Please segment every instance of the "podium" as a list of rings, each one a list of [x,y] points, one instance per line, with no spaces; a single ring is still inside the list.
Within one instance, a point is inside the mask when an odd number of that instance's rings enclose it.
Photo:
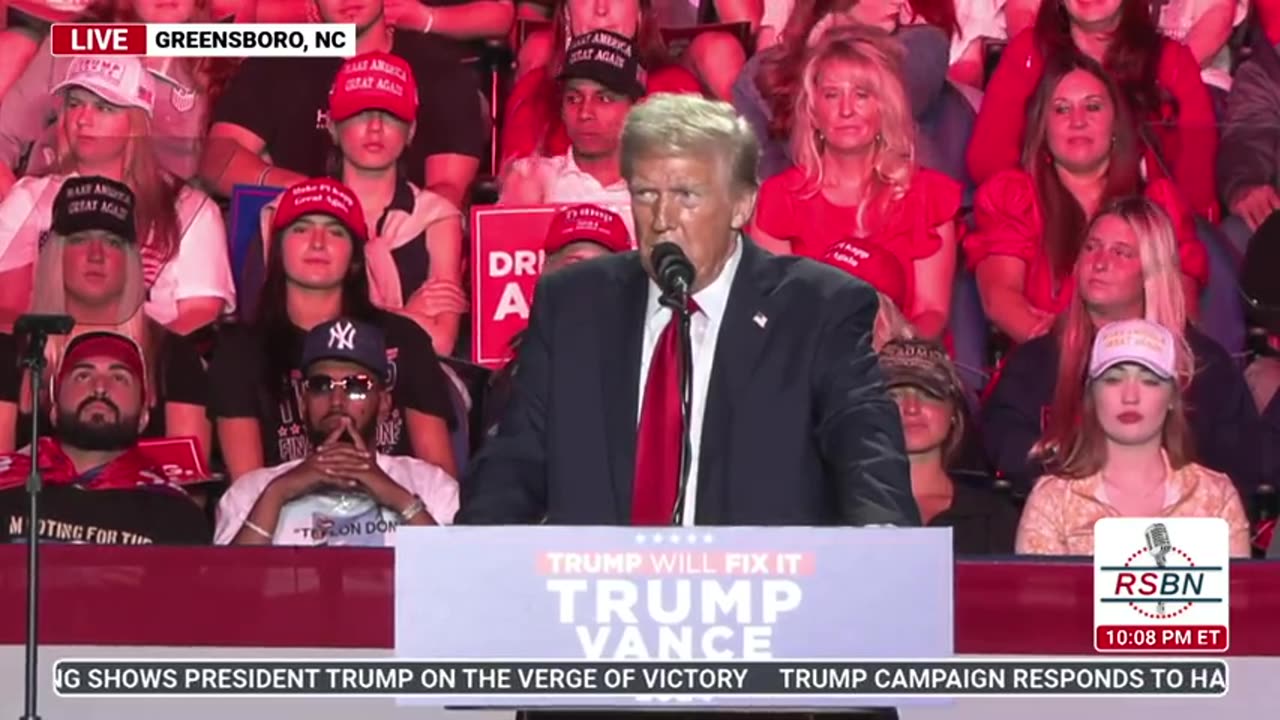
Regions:
[[[397,532],[395,554],[395,651],[400,658],[425,660],[580,661],[731,661],[944,658],[954,655],[952,538],[949,528],[664,528],[530,526],[493,527],[402,528]],[[475,707],[576,707],[642,709],[663,705],[804,709],[848,707],[848,700],[836,697],[788,698],[774,695],[582,696],[566,690],[563,694],[469,696],[453,698],[400,699],[401,704],[440,704]],[[876,697],[858,705],[938,704],[936,699]]]

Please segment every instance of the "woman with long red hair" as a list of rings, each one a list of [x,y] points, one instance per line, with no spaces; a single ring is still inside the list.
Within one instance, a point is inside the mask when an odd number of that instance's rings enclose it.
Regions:
[[[597,30],[605,30],[634,39],[641,65],[648,72],[647,89],[649,94],[660,92],[701,93],[703,89],[695,76],[670,58],[654,15],[651,0],[561,0],[553,13],[552,56],[545,66],[529,71],[517,80],[509,98],[500,140],[502,165],[512,160],[533,155],[555,156],[564,154],[569,149],[569,140],[560,117],[560,93],[556,79],[563,64],[569,41],[580,34]]]
[[[975,272],[984,308],[992,324],[1017,344],[1046,332],[1072,296],[1071,271],[1079,253],[1089,219],[1112,199],[1142,192],[1160,204],[1174,221],[1189,309],[1195,317],[1196,299],[1208,280],[1208,258],[1195,232],[1195,222],[1174,184],[1162,178],[1143,183],[1139,169],[1140,141],[1118,89],[1098,62],[1069,50],[1051,57],[1029,107],[1030,120],[1023,142],[1021,169],[1001,171],[980,187],[975,198],[976,229],[962,243],[969,267]]]
[[[982,437],[989,458],[999,473],[1021,494],[1042,471],[1043,458],[1031,452],[1042,435],[1061,439],[1079,425],[1080,401],[1089,349],[1099,329],[1112,321],[1143,319],[1162,325],[1190,348],[1196,372],[1185,392],[1198,463],[1229,475],[1243,495],[1249,495],[1269,474],[1266,461],[1255,448],[1276,444],[1276,433],[1260,420],[1239,367],[1223,347],[1188,320],[1188,308],[1178,242],[1170,217],[1154,202],[1138,195],[1118,199],[1099,211],[1082,233],[1085,239],[1074,263],[1071,298],[1050,332],[1016,347],[1008,354],[982,406]]]
[[[1187,46],[1161,36],[1151,16],[1148,2],[1135,0],[1043,0],[1034,27],[1011,40],[989,82],[968,149],[968,168],[975,182],[983,183],[1002,170],[1017,167],[1029,124],[1024,112],[1049,62],[1068,53],[1082,53],[1095,61],[1115,80],[1137,134],[1146,178],[1170,178],[1178,187],[1194,212],[1209,221],[1218,221],[1218,210],[1214,171],[1218,140],[1216,118],[1208,90],[1201,78],[1200,66]]]
[[[1092,345],[1086,377],[1069,389],[1080,405],[1079,421],[1047,434],[1041,445],[1048,454],[1047,473],[1036,484],[1025,505],[1017,534],[1016,553],[1085,556],[1094,554],[1094,523],[1105,517],[1212,517],[1228,521],[1230,556],[1247,558],[1250,554],[1249,522],[1239,495],[1227,476],[1195,463],[1182,392],[1194,370],[1191,355],[1184,342],[1163,325],[1146,320],[1124,320],[1102,327]]]

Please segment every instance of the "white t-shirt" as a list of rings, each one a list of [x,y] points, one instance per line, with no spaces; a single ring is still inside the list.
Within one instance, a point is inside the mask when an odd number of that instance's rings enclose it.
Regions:
[[[964,54],[974,42],[978,42],[985,38],[991,38],[997,40],[1006,40],[1008,35],[1005,11],[1006,0],[958,0],[955,4],[959,29],[959,33],[952,38],[949,56],[949,64],[954,65]]]
[[[762,16],[760,23],[761,27],[770,27],[780,34],[786,24],[794,7],[794,0],[764,0]]]
[[[1006,40],[1008,33],[1005,12],[1006,0],[956,0],[955,5],[958,32],[951,39],[949,51],[949,65],[953,65],[959,61],[972,44],[986,38],[997,40]],[[926,20],[916,15],[908,2],[903,4],[898,21],[904,25],[916,25],[927,24]]]
[[[307,495],[287,503],[280,512],[273,540],[274,545],[303,546],[394,546],[394,532],[402,520],[397,512],[380,506],[368,496],[360,493],[332,492]],[[428,513],[441,525],[451,524],[459,505],[458,485],[455,479],[439,467],[415,457],[377,454],[376,460],[380,468],[396,483],[422,501]],[[261,494],[272,481],[300,464],[303,460],[295,460],[272,467],[259,469],[246,474],[231,484],[218,505],[214,544],[230,544],[238,534]]]
[[[606,186],[576,164],[571,151],[555,157],[535,156],[517,159],[510,164],[502,182],[499,204],[508,205],[570,204],[585,203],[598,205],[619,214],[634,239],[635,235],[630,192],[624,179]]]
[[[1235,9],[1232,21],[1232,28],[1238,27],[1246,18],[1249,8],[1249,0],[1168,0],[1161,11],[1159,19],[1159,27],[1163,35],[1183,43],[1191,29],[1207,12],[1220,3],[1233,4]],[[1231,60],[1229,48],[1224,46],[1202,70],[1202,78],[1205,83],[1228,91],[1231,86],[1230,64]]]
[[[177,213],[181,234],[176,254],[157,271],[146,273],[151,280],[145,313],[160,324],[167,325],[177,318],[179,301],[191,298],[216,297],[224,301],[223,313],[231,313],[235,308],[235,291],[227,245],[226,233],[220,210],[215,202],[201,191],[184,186],[177,199]],[[53,201],[67,174],[20,178],[0,203],[0,273],[35,263],[41,243],[51,225]]]
[[[631,214],[631,193],[624,180],[605,186],[583,169],[577,167],[571,150],[549,159],[539,155],[512,161],[502,182],[502,193],[498,200],[498,205],[555,205],[588,202],[619,214],[628,231],[635,238],[635,219]]]

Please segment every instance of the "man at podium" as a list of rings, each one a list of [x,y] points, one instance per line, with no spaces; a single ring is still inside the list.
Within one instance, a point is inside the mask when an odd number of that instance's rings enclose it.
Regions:
[[[870,339],[878,302],[872,287],[838,270],[802,258],[772,256],[741,232],[753,212],[757,189],[758,143],[746,122],[726,104],[686,95],[656,95],[630,112],[623,131],[622,169],[629,188],[640,250],[591,260],[545,277],[537,289],[515,379],[512,399],[495,435],[476,458],[463,484],[459,524],[669,525],[677,515],[685,525],[918,525],[900,421],[884,385]],[[688,288],[692,366],[688,478],[680,482],[682,431],[675,316],[665,305],[652,258],[656,247],[676,245],[695,273]]]

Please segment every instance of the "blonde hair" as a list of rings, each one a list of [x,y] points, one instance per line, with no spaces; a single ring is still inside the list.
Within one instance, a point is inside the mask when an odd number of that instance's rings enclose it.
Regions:
[[[1167,328],[1174,337],[1176,354],[1175,406],[1166,422],[1166,446],[1172,466],[1176,469],[1190,461],[1189,434],[1170,425],[1184,424],[1182,391],[1189,387],[1195,371],[1195,357],[1186,338],[1187,311],[1176,235],[1170,217],[1155,203],[1143,196],[1131,196],[1116,200],[1099,211],[1086,229],[1086,238],[1104,217],[1116,217],[1132,228],[1137,243],[1143,276],[1143,318]],[[1088,391],[1087,365],[1096,330],[1078,288],[1074,288],[1070,302],[1059,321],[1058,334],[1059,369],[1048,423],[1041,438],[1032,448],[1031,457],[1041,461],[1054,473],[1066,477],[1082,477],[1093,474],[1102,464],[1105,445],[1098,435],[1100,431]]]
[[[727,103],[686,94],[659,93],[648,97],[630,111],[622,131],[621,148],[621,175],[629,180],[633,174],[635,160],[640,157],[660,157],[693,154],[718,156],[725,161],[736,189],[753,191],[758,188],[759,141],[749,124]]]
[[[47,379],[42,389],[50,403],[43,403],[49,408],[55,400],[50,391],[65,349],[77,337],[86,333],[113,332],[132,339],[140,347],[148,376],[145,385],[149,391],[144,406],[149,407],[157,400],[157,375],[155,364],[161,335],[158,325],[148,318],[144,310],[146,291],[141,258],[135,245],[127,243],[123,287],[116,306],[118,316],[109,320],[101,319],[97,322],[87,322],[85,318],[76,317],[76,324],[69,335],[48,337],[45,349]],[[49,235],[37,259],[31,311],[40,314],[73,314],[67,306],[66,283],[64,272],[64,255],[68,239],[61,235]],[[24,412],[31,409],[28,375],[24,372],[19,404]]]
[[[804,66],[799,91],[796,96],[791,137],[792,155],[805,176],[802,192],[811,196],[821,191],[825,178],[823,159],[826,144],[816,124],[814,104],[819,92],[817,82],[824,65],[832,60],[852,63],[862,76],[865,87],[879,101],[880,127],[876,137],[869,188],[858,208],[858,223],[861,228],[866,208],[876,202],[884,203],[903,197],[909,189],[915,170],[915,132],[912,111],[901,77],[904,51],[893,37],[880,29],[854,25],[834,27],[826,31],[809,54]]]
[[[873,350],[878,352],[888,343],[895,340],[906,340],[915,339],[917,335],[914,328],[892,299],[883,293],[877,291],[879,303],[873,327],[872,342]]]
[[[135,212],[139,244],[149,250],[147,254],[161,265],[168,262],[176,255],[180,239],[181,229],[176,210],[178,186],[166,177],[151,143],[152,120],[143,109],[134,107],[121,108],[129,120],[129,136],[126,141],[121,181],[128,185],[135,195]],[[50,174],[68,174],[78,172],[78,162],[66,131],[64,116],[60,113],[56,126],[56,159],[49,171]]]

